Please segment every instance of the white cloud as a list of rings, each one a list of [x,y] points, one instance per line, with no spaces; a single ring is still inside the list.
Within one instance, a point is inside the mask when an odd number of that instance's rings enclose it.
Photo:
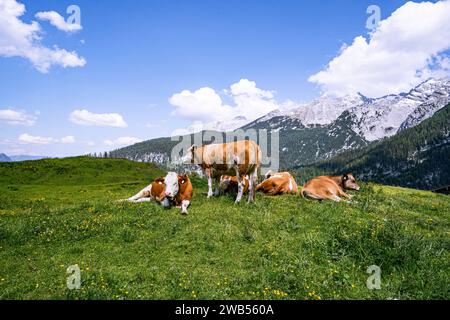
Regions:
[[[43,145],[48,144],[55,142],[57,142],[58,141],[50,137],[46,137],[34,136],[27,134],[23,134],[19,136],[18,141],[23,144],[39,144]]]
[[[371,33],[368,40],[362,36],[356,37],[351,45],[343,46],[338,56],[333,59],[324,70],[310,77],[309,81],[319,84],[325,91],[336,94],[343,94],[358,91],[368,96],[375,97],[403,92],[432,76],[450,75],[449,69],[445,70],[445,63],[449,63],[444,52],[450,48],[450,0],[434,2],[408,2],[398,9],[388,18],[382,21],[377,29]]]
[[[231,106],[223,105],[221,98],[213,88],[205,87],[192,92],[188,90],[185,90],[170,97],[169,102],[177,108],[173,115],[179,116],[193,120],[214,120],[227,115],[231,112]]]
[[[122,147],[135,144],[141,142],[142,142],[142,140],[134,137],[119,137],[119,138],[112,140],[106,140],[105,139],[104,144],[111,147]]]
[[[63,67],[81,67],[86,64],[86,60],[78,55],[75,51],[69,53],[67,50],[58,48],[55,44],[52,49],[42,45],[41,27],[35,20],[28,24],[24,22],[19,18],[25,14],[25,6],[15,0],[0,0],[0,56],[9,57],[22,57],[28,59],[37,70],[43,73],[47,73],[51,67],[55,65]]]
[[[82,26],[78,24],[72,23],[67,23],[64,18],[58,13],[54,11],[48,11],[44,12],[39,12],[34,16],[38,19],[44,21],[48,21],[54,26],[58,29],[62,31],[71,33],[72,32],[76,32],[82,29]]]
[[[176,109],[172,115],[179,116],[194,121],[194,125],[217,121],[229,121],[239,117],[244,117],[250,121],[262,116],[280,107],[274,98],[274,91],[267,91],[258,88],[255,82],[245,79],[241,79],[240,81],[231,85],[230,90],[223,91],[227,97],[233,101],[233,105],[229,105],[223,102],[222,98],[213,88],[205,87],[197,90],[193,92],[185,90],[170,97],[169,101]]]
[[[121,115],[116,113],[104,114],[96,114],[84,109],[82,110],[76,110],[72,112],[69,118],[71,122],[79,125],[90,126],[98,126],[103,127],[107,126],[112,127],[125,128],[128,126]]]
[[[11,125],[33,126],[35,123],[37,118],[35,116],[27,114],[25,111],[18,111],[11,109],[3,109],[1,110],[0,111],[0,122],[4,122]]]
[[[274,91],[268,91],[257,88],[256,83],[247,79],[242,79],[237,83],[235,83],[231,85],[231,93],[235,96],[244,95],[270,99],[274,98]]]
[[[72,144],[76,142],[76,141],[74,136],[68,136],[61,138],[61,143],[66,144]]]
[[[231,86],[231,92],[235,105],[233,109],[235,115],[242,116],[250,120],[254,120],[276,109],[280,108],[278,104],[274,99],[274,91],[268,91],[257,88],[256,83],[247,79],[243,79]]]

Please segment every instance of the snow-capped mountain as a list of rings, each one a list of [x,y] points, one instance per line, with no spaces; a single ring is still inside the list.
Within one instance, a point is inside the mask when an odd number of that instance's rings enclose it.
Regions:
[[[450,80],[439,80],[431,79],[412,89],[408,94],[391,95],[373,100],[369,103],[351,108],[349,111],[353,118],[353,130],[367,140],[372,141],[395,135],[401,129],[403,130],[418,124],[431,116],[450,102]]]
[[[365,97],[360,93],[341,97],[336,97],[325,95],[307,104],[302,105],[289,112],[273,112],[245,126],[244,128],[257,127],[263,127],[274,130],[289,130],[303,127],[327,126],[338,120],[344,113],[349,112],[347,117],[351,122],[351,126],[354,132],[368,141],[373,141],[392,136],[401,130],[409,128],[432,116],[437,111],[450,102],[450,79],[430,79],[406,93],[373,99]]]
[[[231,120],[224,120],[206,123],[197,122],[185,129],[176,131],[173,135],[180,135],[194,133],[209,130],[224,132],[232,131],[239,128],[264,128],[270,130],[296,130],[305,128],[322,127],[330,125],[339,119],[344,113],[348,111],[352,129],[358,135],[368,141],[373,141],[392,136],[400,131],[416,125],[430,117],[450,101],[450,79],[429,79],[416,87],[409,92],[396,95],[389,95],[379,98],[369,98],[359,93],[342,96],[334,96],[325,94],[309,103],[303,104],[293,109],[286,111],[277,109],[254,121],[250,122],[245,117],[239,116]]]
[[[304,126],[308,126],[327,125],[333,122],[345,111],[353,107],[359,107],[367,104],[370,100],[359,93],[358,94],[348,95],[341,97],[336,97],[325,95],[307,104],[303,105],[292,111],[285,114],[286,116],[300,120]]]

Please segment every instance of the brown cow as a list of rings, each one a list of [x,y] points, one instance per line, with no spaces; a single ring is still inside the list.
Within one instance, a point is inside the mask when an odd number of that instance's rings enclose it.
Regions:
[[[255,198],[255,191],[259,169],[261,165],[262,154],[260,148],[256,142],[244,140],[246,141],[238,141],[222,144],[205,145],[200,147],[194,145],[190,148],[185,156],[180,160],[185,163],[194,164],[198,164],[208,178],[208,198],[213,197],[213,183],[217,186],[222,175],[233,175],[237,177],[238,185],[238,191],[236,203],[240,203],[243,193],[244,187],[241,182],[241,177],[249,175],[249,193],[248,202],[254,202]],[[218,188],[216,188],[216,194],[218,194]]]
[[[266,179],[262,183],[257,186],[256,190],[261,191],[269,196],[273,196],[287,194],[298,194],[298,187],[296,182],[293,176],[288,172],[276,173],[272,173],[270,170],[266,175]]]
[[[232,176],[222,175],[220,179],[219,188],[219,189],[222,194],[231,193],[235,193],[237,194],[239,189],[238,186],[238,181],[236,176]],[[245,176],[241,178],[241,182],[243,185],[243,194],[247,194],[249,187],[249,180],[248,176]]]
[[[360,190],[359,186],[356,182],[356,180],[351,172],[350,174],[345,174],[341,176],[323,176],[317,177],[311,180],[305,184],[301,191],[302,196],[305,198],[319,200],[332,200],[338,202],[344,198],[349,200],[353,197],[345,192],[345,190]]]
[[[165,207],[169,207],[173,204],[182,210],[182,214],[188,214],[187,209],[190,205],[193,193],[193,187],[189,178],[187,175],[178,175],[173,172],[169,172],[166,177],[158,178],[151,184],[132,197],[131,197],[125,201],[138,203],[139,202],[148,202],[154,200]]]

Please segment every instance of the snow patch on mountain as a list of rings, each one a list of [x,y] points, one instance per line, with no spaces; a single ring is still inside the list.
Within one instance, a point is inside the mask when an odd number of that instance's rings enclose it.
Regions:
[[[354,94],[352,95],[347,95],[342,97],[338,97],[329,95],[325,95],[307,104],[301,106],[295,110],[284,115],[300,120],[305,126],[326,125],[330,124],[336,120],[343,112],[351,108],[364,105],[369,99],[360,94]]]

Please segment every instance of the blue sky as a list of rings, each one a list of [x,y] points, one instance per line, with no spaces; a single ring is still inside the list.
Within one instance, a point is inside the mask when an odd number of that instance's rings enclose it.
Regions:
[[[223,97],[224,103],[231,103],[223,90],[243,79],[253,80],[258,88],[274,94],[270,98],[280,102],[290,100],[298,103],[316,98],[324,88],[307,80],[309,77],[323,70],[344,44],[351,44],[356,36],[368,36],[366,8],[374,1],[237,1],[233,0],[221,1],[112,1],[66,0],[28,1],[20,0],[27,12],[19,18],[26,24],[37,20],[42,30],[40,44],[50,48],[56,45],[85,59],[87,64],[77,67],[52,66],[46,74],[38,70],[29,59],[18,56],[12,57],[0,56],[0,110],[14,110],[28,115],[34,124],[26,125],[4,121],[0,123],[0,151],[9,154],[42,154],[54,156],[74,155],[111,149],[117,146],[115,139],[122,137],[133,137],[141,140],[170,135],[174,129],[185,127],[195,121],[195,115],[181,116],[182,112],[174,113],[177,108],[168,101],[170,97],[185,90],[192,92],[205,87],[212,88]],[[72,3],[81,8],[81,31],[70,33],[59,30],[46,21],[35,19],[36,12],[55,11],[67,18],[66,9]],[[68,121],[73,110],[85,110],[97,114],[119,114],[126,123],[127,127],[87,126]],[[375,2],[381,9],[382,20],[389,17],[394,10],[402,6],[406,1],[387,0]],[[40,143],[27,143],[27,139],[17,140],[23,134],[34,137],[51,138]],[[62,143],[61,139],[68,136],[74,138],[67,143]]]

